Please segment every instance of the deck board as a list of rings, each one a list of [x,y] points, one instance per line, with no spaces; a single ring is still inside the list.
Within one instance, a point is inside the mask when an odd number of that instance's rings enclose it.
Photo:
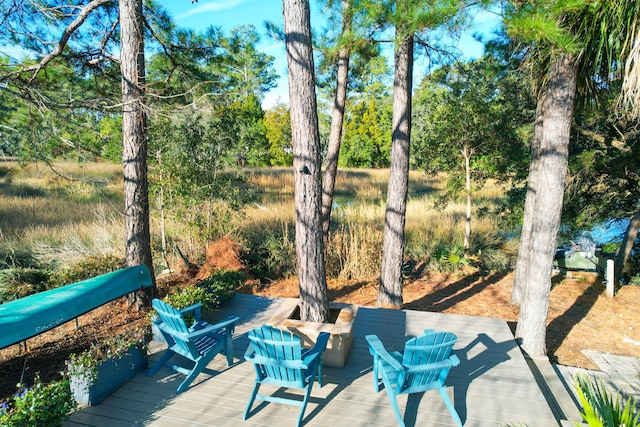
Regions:
[[[373,388],[372,361],[364,335],[377,334],[389,350],[401,350],[408,338],[422,333],[425,328],[454,332],[459,337],[454,349],[461,361],[461,365],[452,369],[447,382],[449,394],[466,427],[508,424],[546,427],[559,425],[505,321],[496,319],[403,310],[360,307],[355,322],[355,337],[344,368],[324,368],[325,387],[314,386],[303,422],[305,426],[395,426],[396,421],[385,390],[376,393]],[[223,356],[216,357],[186,392],[176,395],[175,391],[183,376],[163,367],[154,376],[138,375],[97,406],[85,407],[73,415],[64,426],[122,426],[126,425],[179,426],[278,426],[295,425],[299,408],[279,404],[256,401],[248,421],[241,420],[254,382],[254,368],[242,358],[248,344],[247,331],[265,323],[284,300],[238,294],[220,311],[211,314],[210,321],[217,321],[233,313],[240,317],[234,338],[234,364],[227,368]],[[449,426],[455,424],[436,390],[422,395],[400,396],[398,401],[408,426]]]

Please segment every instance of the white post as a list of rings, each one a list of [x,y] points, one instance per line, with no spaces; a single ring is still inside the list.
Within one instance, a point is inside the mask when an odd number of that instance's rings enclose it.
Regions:
[[[606,270],[605,274],[606,288],[606,295],[609,297],[614,297],[615,275],[615,264],[613,259],[607,259]]]

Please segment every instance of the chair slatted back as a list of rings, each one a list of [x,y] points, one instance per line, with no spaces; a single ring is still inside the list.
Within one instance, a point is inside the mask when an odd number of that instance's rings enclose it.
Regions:
[[[429,333],[409,340],[405,345],[402,363],[407,369],[405,380],[402,386],[403,390],[411,389],[429,384],[438,381],[443,370],[440,366],[433,369],[423,369],[431,365],[436,364],[445,360],[452,354],[453,347],[457,340],[456,335],[450,332],[438,332],[436,333]],[[447,373],[450,368],[446,368]]]
[[[268,378],[274,382],[286,387],[292,387],[303,388],[305,383],[305,368],[302,363],[302,350],[301,339],[289,331],[277,329],[269,326],[264,326],[249,332],[249,337],[255,352],[255,356],[252,360],[261,379]]]
[[[194,342],[191,341],[188,336],[190,332],[187,326],[183,316],[179,311],[169,304],[159,299],[154,299],[152,304],[158,315],[163,322],[160,328],[166,330],[168,334],[164,334],[167,339],[172,350],[179,354],[194,360],[200,356],[200,353]],[[169,335],[172,342],[169,342],[167,335]]]

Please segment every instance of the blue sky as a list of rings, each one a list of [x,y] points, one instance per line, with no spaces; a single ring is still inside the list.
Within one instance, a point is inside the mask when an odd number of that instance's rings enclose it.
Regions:
[[[211,26],[220,26],[227,35],[233,27],[249,24],[255,26],[260,33],[262,38],[259,49],[268,54],[275,57],[274,67],[279,77],[278,86],[267,93],[263,102],[263,108],[269,108],[279,101],[287,102],[288,96],[288,91],[285,49],[283,44],[269,38],[264,29],[264,21],[271,21],[282,26],[282,0],[199,0],[196,4],[186,0],[158,0],[169,11],[178,26],[202,31]],[[467,32],[461,40],[459,45],[464,57],[468,59],[477,57],[482,54],[482,44],[473,40],[472,33],[477,32],[486,34],[491,33],[500,21],[495,14],[483,12],[474,18],[473,29]],[[324,25],[321,8],[317,4],[315,0],[311,0],[311,11],[312,29]],[[426,68],[425,62],[417,58],[414,76],[418,83],[424,75]]]

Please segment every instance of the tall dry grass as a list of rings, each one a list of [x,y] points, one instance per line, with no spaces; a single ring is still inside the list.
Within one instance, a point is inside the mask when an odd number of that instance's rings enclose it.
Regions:
[[[124,238],[122,212],[122,171],[120,165],[100,163],[80,165],[67,163],[56,165],[56,173],[40,165],[23,165],[0,162],[0,246],[28,248],[38,260],[53,265],[67,264],[86,256],[124,255]],[[246,262],[260,274],[273,278],[295,272],[293,173],[291,168],[246,169],[250,182],[260,188],[261,200],[244,208],[241,213],[231,213],[225,205],[199,205],[164,213],[170,263],[178,257],[175,247],[195,261],[204,254],[207,241],[228,234],[237,239],[244,248]],[[356,278],[378,274],[380,266],[388,170],[340,170],[337,177],[330,243],[327,249],[327,272],[332,276]],[[441,177],[426,177],[422,172],[412,171],[410,177],[409,198],[406,221],[406,256],[416,260],[427,260],[437,248],[462,245],[465,205],[463,200],[450,204],[443,210],[434,209],[434,200],[444,186]],[[496,218],[474,216],[472,220],[472,240],[478,248],[496,248],[502,243]],[[152,244],[159,270],[165,263],[159,253],[161,246],[159,208],[152,199],[151,214]],[[474,207],[494,205],[504,192],[498,185],[490,184],[474,195]]]
[[[88,256],[124,255],[123,223],[121,209],[122,203],[122,168],[118,165],[99,163],[80,165],[72,163],[55,164],[53,168],[34,163],[24,165],[12,162],[0,163],[0,246],[7,248],[19,247],[28,250],[40,262],[55,266],[63,266]]]

